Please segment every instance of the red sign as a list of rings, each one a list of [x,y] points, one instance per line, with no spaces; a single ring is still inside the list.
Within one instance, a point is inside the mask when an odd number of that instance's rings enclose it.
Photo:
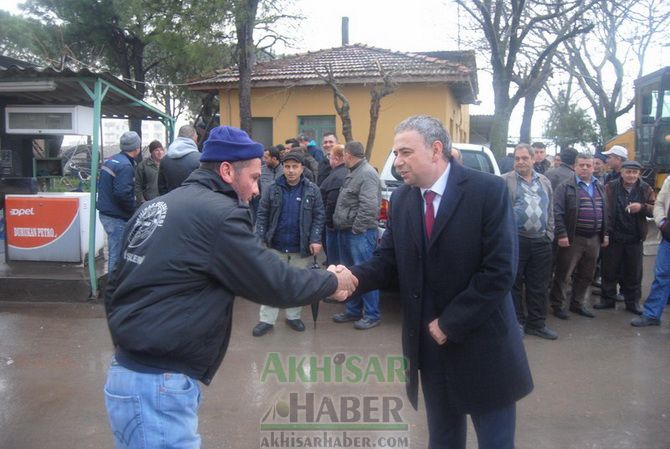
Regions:
[[[73,224],[78,214],[79,202],[77,198],[22,197],[17,198],[7,197],[5,203],[5,214],[6,218],[5,231],[8,245],[18,248],[30,249],[45,246],[55,241],[67,231]]]

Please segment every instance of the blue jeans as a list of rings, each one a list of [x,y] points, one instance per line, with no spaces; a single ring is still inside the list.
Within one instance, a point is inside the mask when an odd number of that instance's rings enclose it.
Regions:
[[[659,245],[655,263],[655,277],[650,289],[649,295],[645,301],[643,315],[650,318],[660,319],[670,293],[670,242],[663,239]]]
[[[377,229],[371,229],[359,234],[354,234],[349,230],[341,230],[337,232],[337,236],[340,260],[342,264],[348,267],[365,262],[371,258],[377,242]],[[379,291],[375,290],[364,294],[352,296],[346,304],[346,313],[353,316],[362,316],[372,321],[380,320],[379,301]]]
[[[177,373],[150,374],[136,372],[125,368],[112,359],[104,389],[106,407],[116,449],[149,449],[154,448],[195,449],[200,448],[201,438],[197,431],[198,421],[198,411],[200,400],[200,388],[197,381],[183,374]]]
[[[127,222],[125,220],[101,214],[99,214],[99,218],[108,237],[108,274],[111,275],[114,267],[121,255],[122,249],[122,239],[124,230]]]
[[[336,265],[341,263],[341,260],[339,252],[338,235],[338,231],[333,229],[328,229],[326,226],[325,231],[325,239],[326,243],[325,248],[326,250],[327,262],[329,265],[334,264]]]

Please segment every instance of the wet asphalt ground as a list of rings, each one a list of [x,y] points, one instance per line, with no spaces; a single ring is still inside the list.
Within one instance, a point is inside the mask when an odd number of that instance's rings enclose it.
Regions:
[[[200,429],[204,448],[298,447],[307,443],[324,447],[396,447],[427,448],[425,411],[414,411],[406,399],[402,380],[393,368],[401,352],[398,298],[392,294],[382,295],[383,324],[368,331],[355,331],[350,324],[334,324],[329,317],[343,306],[323,303],[315,330],[307,307],[302,314],[308,330],[299,334],[285,326],[282,313],[273,331],[262,338],[251,337],[251,330],[258,320],[258,306],[243,299],[236,302],[231,344],[221,369],[210,386],[202,388],[203,400],[200,413]],[[518,403],[517,448],[526,449],[669,449],[670,441],[670,314],[667,308],[661,327],[637,329],[628,324],[634,316],[622,310],[597,312],[595,320],[572,315],[568,322],[549,317],[548,325],[559,333],[558,341],[547,341],[527,335],[525,342],[536,386],[532,394]],[[113,448],[113,442],[106,418],[102,390],[112,348],[101,303],[45,303],[0,301],[0,449],[32,449]],[[647,294],[653,271],[653,256],[646,256],[643,295]],[[324,424],[336,420],[346,429],[322,430]],[[469,429],[468,448],[476,448],[474,433]]]

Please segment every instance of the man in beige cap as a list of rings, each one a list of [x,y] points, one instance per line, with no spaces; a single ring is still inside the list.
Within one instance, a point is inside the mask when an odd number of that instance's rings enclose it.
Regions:
[[[628,151],[622,146],[618,145],[614,145],[609,150],[602,153],[603,155],[607,156],[607,164],[611,171],[611,172],[605,175],[605,184],[620,178],[620,174],[622,165],[628,158]]]

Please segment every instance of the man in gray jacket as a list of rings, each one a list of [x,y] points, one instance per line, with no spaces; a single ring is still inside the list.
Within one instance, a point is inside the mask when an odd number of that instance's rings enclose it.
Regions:
[[[561,162],[559,166],[548,170],[543,174],[550,180],[552,189],[555,191],[560,184],[575,177],[574,165],[578,151],[571,147],[561,149],[560,156],[560,160]]]
[[[338,245],[341,263],[347,266],[360,264],[371,258],[377,242],[378,228],[378,217],[381,200],[381,182],[375,169],[366,161],[364,147],[360,142],[352,141],[346,144],[344,151],[344,162],[349,170],[339,195],[333,217],[333,224],[338,233]],[[375,290],[361,295],[352,296],[347,303],[345,312],[339,313],[333,316],[334,321],[340,323],[354,321],[354,328],[362,330],[380,325],[379,292]]]
[[[519,247],[518,265],[516,279],[512,291],[518,322],[526,334],[533,335],[546,339],[554,340],[559,336],[546,326],[548,284],[551,276],[552,258],[552,243],[554,232],[553,201],[553,193],[550,182],[546,177],[534,170],[534,148],[525,143],[516,146],[514,153],[515,160],[514,170],[503,175],[507,185],[510,201],[513,207]]]
[[[189,125],[184,125],[179,130],[178,136],[175,140],[169,147],[166,155],[161,162],[158,174],[158,190],[160,195],[165,194],[181,185],[184,180],[196,169],[199,167],[200,159],[200,153],[197,146],[197,133],[194,127]]]

